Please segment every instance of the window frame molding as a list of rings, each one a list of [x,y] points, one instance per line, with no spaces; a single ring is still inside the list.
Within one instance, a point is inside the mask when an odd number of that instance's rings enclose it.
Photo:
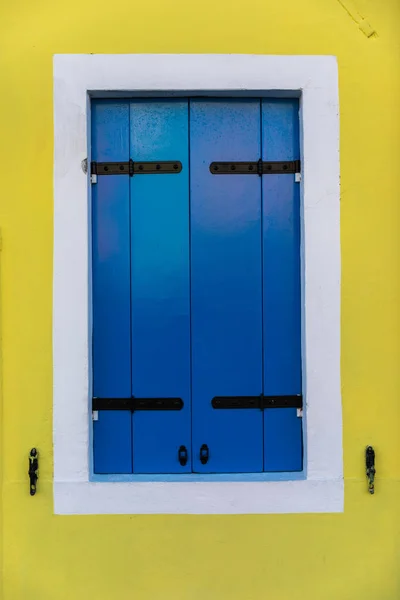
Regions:
[[[54,510],[56,514],[249,514],[323,512],[342,512],[344,501],[341,393],[340,372],[340,284],[341,280],[338,74],[336,58],[331,56],[216,55],[82,55],[54,55],[54,239],[53,288],[53,384]],[[85,167],[90,160],[90,97],[180,96],[184,95],[281,97],[295,96],[300,98],[301,198],[302,345],[304,413],[303,419],[305,479],[274,481],[269,480],[212,478],[177,481],[92,481],[91,476],[91,282],[90,223],[91,187]]]

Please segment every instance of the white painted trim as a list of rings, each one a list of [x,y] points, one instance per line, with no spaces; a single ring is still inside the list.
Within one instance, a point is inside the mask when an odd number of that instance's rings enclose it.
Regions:
[[[342,510],[343,496],[343,480],[308,481],[269,482],[167,483],[154,482],[150,483],[62,483],[54,482],[55,500],[55,512],[59,514],[216,514],[248,514],[322,512],[337,512]]]
[[[340,226],[338,82],[336,58],[327,56],[181,55],[56,55],[54,60],[54,260],[53,304],[54,458],[54,507],[57,514],[154,513],[240,514],[245,513],[342,512],[344,500],[340,368]],[[302,481],[258,482],[163,482],[97,483],[89,481],[89,456],[90,422],[89,415],[90,379],[89,243],[88,176],[83,174],[80,162],[88,156],[88,93],[107,94],[110,90],[120,94],[213,92],[217,93],[266,95],[295,92],[301,97],[302,223],[303,363],[306,466],[307,479]]]

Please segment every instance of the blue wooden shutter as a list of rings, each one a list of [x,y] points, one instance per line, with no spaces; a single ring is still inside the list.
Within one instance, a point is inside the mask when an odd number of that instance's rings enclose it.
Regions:
[[[177,174],[138,175],[131,178],[131,213],[132,341],[132,395],[140,398],[163,397],[180,397],[185,404],[181,411],[139,411],[133,413],[133,472],[138,473],[182,473],[191,471],[190,346],[189,221],[188,120],[188,100],[146,100],[131,103],[131,120],[130,124],[131,156],[134,161],[163,161],[174,160],[182,162],[182,171]],[[178,451],[181,445],[187,448],[188,460],[185,466],[178,462]]]
[[[260,102],[256,100],[192,100],[190,111],[191,248],[192,363],[193,467],[194,472],[259,472],[263,470],[263,418],[261,410],[245,409],[214,410],[210,404],[214,396],[260,395],[262,391],[262,367],[261,180],[258,176],[237,175],[215,176],[210,173],[209,166],[212,161],[257,161],[260,156]],[[204,444],[209,448],[209,461],[203,465],[200,459],[200,449]]]
[[[92,245],[93,259],[92,266],[93,306],[93,396],[103,398],[129,398],[131,394],[131,347],[130,272],[129,175],[114,177],[99,177],[96,185],[92,186]],[[99,411],[98,420],[94,422],[94,469],[96,473],[132,473],[132,455],[131,416],[128,411]],[[129,103],[98,101],[92,105],[92,159],[96,161],[129,161]]]
[[[180,100],[97,101],[93,103],[93,161],[181,161],[183,170],[178,174],[100,176],[93,189],[93,394],[101,398],[128,398],[181,397],[185,407],[180,411],[100,411],[94,426],[94,468],[96,473],[148,473],[297,471],[302,469],[302,422],[295,409],[212,409],[211,400],[216,396],[301,395],[300,276],[300,225],[299,188],[293,174],[213,176],[208,169],[212,161],[293,160],[299,158],[298,100],[190,100]],[[178,450],[182,445],[189,451],[186,465],[178,463]],[[208,449],[208,462],[200,460],[201,447]]]
[[[277,174],[262,176],[263,214],[263,313],[264,357],[264,395],[296,395],[302,393],[301,376],[301,318],[300,279],[300,210],[299,187],[293,174]],[[264,411],[264,471],[300,471],[302,467],[302,419],[298,417],[296,408],[273,408]],[[264,99],[262,103],[262,158],[266,161],[295,160],[299,158],[298,100],[278,100]]]

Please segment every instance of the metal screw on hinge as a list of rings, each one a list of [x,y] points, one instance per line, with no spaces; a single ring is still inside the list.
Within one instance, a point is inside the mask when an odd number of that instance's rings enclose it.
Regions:
[[[374,494],[375,489],[374,484],[375,476],[376,472],[375,467],[375,452],[372,446],[367,446],[365,453],[366,469],[366,474],[368,481],[368,490],[370,494]]]

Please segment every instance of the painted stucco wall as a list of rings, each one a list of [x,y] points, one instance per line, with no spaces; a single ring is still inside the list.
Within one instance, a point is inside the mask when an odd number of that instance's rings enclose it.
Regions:
[[[0,427],[1,545],[0,598],[7,600],[131,599],[149,600],[230,599],[317,600],[395,600],[400,597],[400,208],[398,185],[400,157],[400,5],[398,0],[357,0],[288,0],[284,3],[268,0],[182,2],[126,2],[60,2],[19,0],[0,7],[0,221],[2,248],[0,255],[1,375]],[[56,53],[158,53],[191,53],[332,54],[338,57],[341,115],[342,255],[342,375],[344,434],[345,512],[337,515],[195,516],[53,516],[52,490],[52,294],[53,178],[52,56]],[[372,443],[376,449],[378,475],[375,497],[367,494],[363,465],[364,447]],[[41,449],[39,493],[31,499],[27,479],[27,456],[32,445]]]

